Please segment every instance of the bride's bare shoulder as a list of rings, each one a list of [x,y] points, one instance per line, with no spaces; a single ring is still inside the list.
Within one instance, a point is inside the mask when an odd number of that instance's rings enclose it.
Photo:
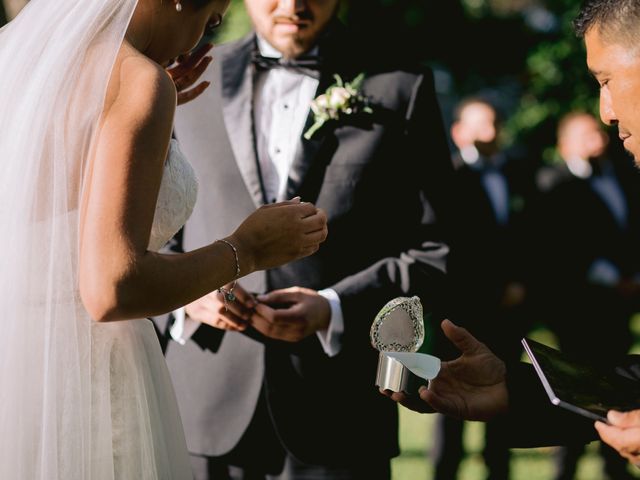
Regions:
[[[177,95],[174,84],[163,68],[140,53],[128,44],[124,42],[116,58],[107,90],[104,106],[104,114],[107,115],[115,111],[120,115],[129,112],[134,116],[146,116],[152,113],[156,115],[161,114],[172,116],[175,109]]]

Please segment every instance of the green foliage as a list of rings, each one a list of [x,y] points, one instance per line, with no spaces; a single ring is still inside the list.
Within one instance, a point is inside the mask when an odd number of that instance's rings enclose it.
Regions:
[[[251,23],[245,8],[243,0],[232,0],[222,25],[212,40],[216,43],[225,43],[240,38],[250,31],[251,27]]]
[[[560,118],[570,111],[579,110],[597,113],[597,88],[587,72],[583,42],[574,35],[572,24],[581,0],[442,0],[349,0],[344,18],[355,30],[373,38],[383,36],[385,44],[402,56],[409,48],[418,60],[445,70],[451,75],[452,90],[440,93],[457,98],[482,92],[497,100],[506,119],[505,132],[506,142],[522,145],[536,158],[553,161],[556,126]],[[385,18],[384,31],[380,31],[380,19]]]
[[[560,27],[557,31],[542,38],[528,54],[524,72],[523,93],[517,109],[507,124],[507,131],[513,139],[534,149],[536,145],[547,146],[542,155],[545,161],[552,162],[554,158],[552,145],[555,140],[555,130],[560,118],[568,112],[577,110],[589,112],[597,115],[598,109],[596,84],[589,76],[586,65],[586,54],[583,42],[574,35],[572,25],[579,3],[575,0],[549,0],[546,5],[558,18]]]

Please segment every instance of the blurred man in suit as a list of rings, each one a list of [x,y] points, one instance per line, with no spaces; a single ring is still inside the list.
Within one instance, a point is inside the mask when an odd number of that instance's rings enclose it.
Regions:
[[[203,76],[214,85],[190,106],[181,109],[176,118],[176,135],[198,175],[201,186],[198,204],[180,239],[184,250],[195,249],[226,232],[242,213],[284,198],[300,196],[326,210],[332,235],[320,251],[305,260],[247,277],[233,288],[233,296],[225,302],[217,291],[177,312],[173,320],[157,319],[160,330],[171,336],[166,353],[175,388],[197,479],[233,478],[390,478],[390,459],[398,453],[396,407],[378,395],[373,385],[378,353],[370,346],[369,331],[376,312],[389,300],[400,295],[419,294],[427,311],[433,311],[439,301],[447,246],[441,243],[438,223],[447,207],[452,170],[431,73],[398,65],[355,40],[335,18],[338,0],[245,0],[255,31],[237,42],[214,49],[214,64]],[[361,72],[366,74],[357,92],[338,89],[315,102],[315,114],[308,105],[326,91],[337,75],[351,83]],[[328,107],[341,115],[311,134],[310,129]]]
[[[501,123],[496,108],[488,101],[478,96],[462,100],[455,110],[451,136],[458,150],[453,157],[455,169],[455,217],[448,268],[452,296],[450,318],[469,328],[503,358],[517,360],[519,353],[518,340],[527,330],[525,303],[527,288],[525,260],[529,252],[527,244],[527,208],[534,191],[533,174],[526,160],[515,156],[500,147]],[[437,421],[435,456],[436,478],[442,480],[455,478],[463,454],[462,441],[463,421],[441,416]],[[499,430],[492,422],[486,428],[484,456],[490,479],[509,478],[509,450]]]

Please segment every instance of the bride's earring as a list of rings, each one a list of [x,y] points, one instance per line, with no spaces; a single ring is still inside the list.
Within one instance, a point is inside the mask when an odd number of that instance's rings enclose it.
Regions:
[[[175,5],[175,8],[178,13],[180,13],[182,10],[182,5],[180,1],[177,1]]]

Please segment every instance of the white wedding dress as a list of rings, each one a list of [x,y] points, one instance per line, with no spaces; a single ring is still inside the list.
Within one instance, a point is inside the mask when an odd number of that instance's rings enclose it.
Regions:
[[[179,480],[193,478],[173,388],[154,328],[150,320],[143,319],[108,323],[93,323],[92,328],[92,387],[94,428],[91,437],[101,443],[93,451],[94,457],[92,478],[126,480],[164,479]],[[179,230],[189,217],[196,201],[197,183],[193,170],[181,152],[176,141],[172,139],[159,193],[148,250],[157,251]]]
[[[5,341],[0,349],[0,480],[187,480],[192,478],[190,463],[172,385],[153,325],[148,319],[106,323],[93,322],[83,305],[79,294],[80,220],[82,201],[91,177],[90,161],[100,130],[108,82],[138,0],[31,0],[16,18],[0,30],[0,135],[0,328]],[[195,175],[174,141],[170,142],[148,248],[156,251],[184,224],[194,206],[196,193]]]

